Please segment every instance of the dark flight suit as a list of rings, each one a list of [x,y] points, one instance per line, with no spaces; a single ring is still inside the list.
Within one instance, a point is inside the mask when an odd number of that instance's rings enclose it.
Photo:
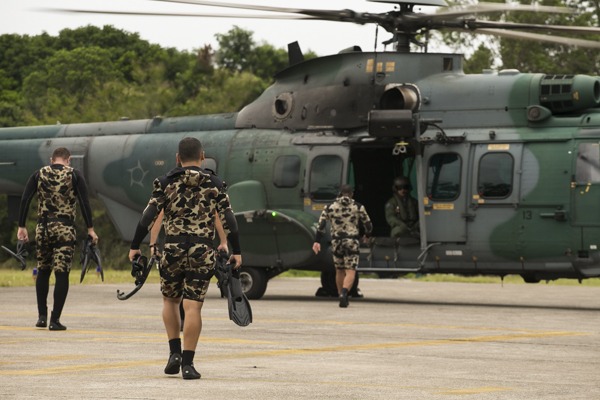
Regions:
[[[21,201],[19,216],[19,227],[25,227],[28,211],[33,197],[37,192],[38,198],[36,236],[36,252],[38,275],[36,282],[36,291],[39,315],[43,316],[47,315],[47,297],[51,272],[55,271],[56,283],[54,291],[54,302],[51,320],[58,320],[67,297],[69,283],[68,278],[71,267],[76,241],[74,221],[76,213],[76,203],[79,201],[83,217],[88,228],[93,228],[92,216],[85,179],[81,173],[71,167],[60,164],[54,164],[42,168],[34,173],[27,182]]]
[[[390,236],[395,237],[412,237],[419,238],[418,207],[417,200],[409,195],[402,197],[396,194],[388,200],[385,206],[385,212],[386,220],[391,228]]]

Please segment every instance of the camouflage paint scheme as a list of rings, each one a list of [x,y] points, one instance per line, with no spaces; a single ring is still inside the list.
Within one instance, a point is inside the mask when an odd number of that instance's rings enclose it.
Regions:
[[[105,203],[122,237],[128,241],[151,190],[153,179],[174,167],[177,142],[185,136],[194,136],[203,142],[210,166],[228,183],[231,202],[239,221],[245,268],[262,284],[257,295],[262,296],[268,279],[289,268],[322,270],[331,266],[331,256],[324,252],[318,257],[311,252],[317,218],[324,206],[332,201],[341,183],[354,184],[356,200],[364,204],[374,224],[375,246],[361,249],[360,272],[447,272],[467,274],[520,274],[528,281],[566,277],[579,279],[600,276],[600,222],[598,172],[600,133],[600,78],[582,75],[554,76],[507,71],[463,74],[460,55],[440,54],[365,53],[353,51],[301,62],[279,73],[274,84],[238,113],[144,120],[0,129],[0,192],[19,197],[29,173],[45,164],[53,148],[66,145],[74,155],[73,165],[83,171],[91,192]],[[421,241],[406,243],[390,240],[383,209],[394,177],[402,174],[411,177],[414,197],[419,199]],[[508,192],[497,198],[483,199],[478,184],[481,174],[491,173],[480,162],[492,152],[512,163]],[[427,191],[439,189],[437,172],[453,164],[458,178],[453,198],[438,200]]]

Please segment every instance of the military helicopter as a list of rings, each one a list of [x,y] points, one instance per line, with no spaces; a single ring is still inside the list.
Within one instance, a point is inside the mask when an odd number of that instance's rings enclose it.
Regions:
[[[185,3],[283,13],[291,19],[313,19],[377,25],[391,33],[395,51],[365,52],[354,46],[334,55],[305,60],[297,42],[289,45],[289,67],[275,75],[275,82],[258,98],[236,113],[168,118],[0,129],[0,192],[8,194],[9,212],[15,214],[29,173],[45,164],[55,146],[67,146],[73,153],[73,165],[84,172],[91,192],[103,202],[123,240],[130,240],[149,195],[154,178],[172,169],[178,140],[186,136],[198,137],[206,148],[206,165],[225,179],[240,228],[244,262],[242,277],[247,298],[263,297],[268,280],[289,269],[320,270],[324,292],[336,293],[330,253],[312,254],[316,222],[323,207],[335,199],[341,184],[352,184],[356,199],[366,206],[375,227],[370,243],[361,248],[359,272],[390,276],[411,272],[475,275],[521,275],[526,282],[570,278],[579,280],[600,276],[600,77],[581,75],[552,75],[506,70],[465,75],[460,54],[419,53],[409,52],[418,36],[434,30],[456,30],[600,49],[598,41],[559,37],[555,33],[600,33],[598,28],[525,24],[479,20],[476,15],[507,11],[540,12],[565,12],[564,8],[487,3],[441,9],[433,15],[414,12],[415,5],[446,7],[445,0],[379,1],[396,5],[396,10],[384,13],[360,13],[349,10],[322,10],[180,0]],[[392,180],[400,176],[409,177],[418,202],[419,230],[418,238],[392,238],[383,208],[391,193]]]

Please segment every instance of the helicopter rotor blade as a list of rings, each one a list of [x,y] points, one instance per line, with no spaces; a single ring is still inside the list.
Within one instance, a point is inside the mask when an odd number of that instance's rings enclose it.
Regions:
[[[484,21],[476,20],[470,21],[466,20],[465,25],[472,29],[484,29],[488,28],[493,29],[522,30],[522,29],[529,30],[554,31],[558,32],[559,31],[565,33],[588,34],[600,34],[600,27],[578,26],[554,25],[533,24],[492,21]]]
[[[291,15],[275,14],[271,15],[259,14],[224,14],[202,13],[192,13],[188,12],[182,13],[139,11],[125,11],[103,10],[64,9],[60,8],[39,8],[40,11],[53,12],[60,12],[82,14],[95,14],[118,15],[147,16],[158,16],[181,17],[195,17],[218,18],[236,18],[259,19],[272,19],[295,20],[318,20],[319,18],[309,16],[297,15]]]
[[[446,19],[481,14],[488,14],[502,12],[518,11],[523,12],[533,12],[556,13],[571,14],[575,12],[574,10],[564,7],[545,6],[533,5],[512,4],[498,3],[481,3],[462,7],[459,6],[441,10],[432,15],[422,14],[433,20]]]
[[[293,8],[279,7],[256,5],[247,4],[231,3],[226,3],[214,1],[192,0],[148,0],[150,1],[170,3],[174,3],[187,4],[217,7],[230,8],[250,10],[259,11],[280,12],[287,13],[303,13],[303,9]]]
[[[364,13],[358,12],[348,9],[337,10],[319,9],[293,8],[244,4],[234,3],[226,3],[214,1],[196,0],[148,0],[150,1],[172,3],[177,3],[216,7],[220,7],[241,9],[259,11],[276,12],[294,14],[300,14],[311,17],[313,19],[344,22],[351,22],[360,24],[373,23],[384,23],[389,21],[388,13],[376,14],[378,13]]]
[[[540,41],[572,47],[572,46],[586,48],[591,48],[600,49],[600,42],[590,40],[580,39],[569,37],[564,37],[518,31],[514,31],[498,29],[477,29],[475,32],[462,29],[454,29],[452,30],[482,34],[503,37],[511,39],[519,39],[536,41]]]

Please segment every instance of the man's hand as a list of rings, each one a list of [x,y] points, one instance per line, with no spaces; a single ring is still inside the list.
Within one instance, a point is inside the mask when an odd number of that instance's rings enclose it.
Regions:
[[[23,241],[23,242],[27,242],[29,241],[28,237],[28,233],[26,227],[19,227],[18,230],[17,235],[17,239]]]
[[[235,269],[239,269],[241,267],[242,263],[242,259],[241,255],[239,255],[233,254],[228,261],[230,263],[235,263],[233,268]]]
[[[317,254],[321,251],[321,247],[320,243],[316,242],[314,242],[312,249],[315,254]]]
[[[88,236],[90,236],[94,245],[97,244],[99,239],[93,228],[88,228]]]
[[[223,243],[222,241],[217,248],[217,251],[220,252],[228,253],[228,246],[227,242]]]
[[[136,255],[141,255],[141,251],[138,249],[136,250],[131,250],[129,251],[129,255],[128,257],[130,261],[133,261]]]

